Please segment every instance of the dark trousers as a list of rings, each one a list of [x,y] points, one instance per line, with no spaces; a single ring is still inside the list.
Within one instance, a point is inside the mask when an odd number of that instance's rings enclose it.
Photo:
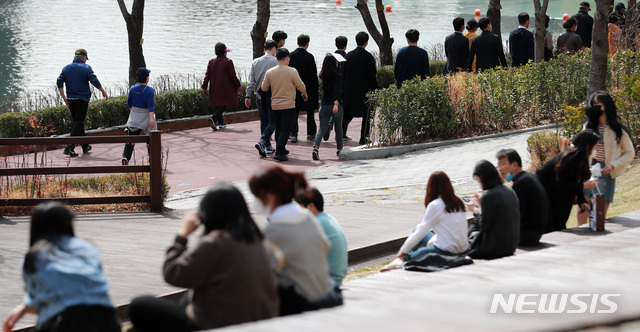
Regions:
[[[136,331],[179,332],[196,331],[201,329],[197,324],[188,317],[186,313],[186,302],[178,304],[165,299],[162,299],[151,296],[142,296],[133,299],[129,307],[129,313],[131,321],[134,326]]]
[[[69,100],[69,108],[71,113],[72,119],[72,127],[71,131],[70,136],[86,136],[84,128],[84,121],[87,114],[89,101],[80,99],[76,99],[72,100]],[[75,144],[70,144],[68,147],[72,149],[75,148]],[[82,147],[86,149],[88,146],[88,144],[83,144]]]
[[[218,126],[219,125],[225,124],[222,115],[226,108],[226,106],[215,106],[213,115],[210,117],[216,122]]]
[[[307,117],[307,135],[315,136],[317,131],[317,126],[315,120],[315,110],[305,110]],[[299,128],[298,120],[300,111],[295,111],[295,117],[292,122],[291,136],[298,136]]]
[[[46,322],[38,329],[35,330],[38,332],[104,332],[120,332],[121,328],[115,313],[115,308],[96,305],[79,305],[67,308],[61,313],[55,316]]]
[[[124,158],[128,161],[130,160],[133,152],[135,143],[126,143],[123,151],[122,158]],[[127,127],[124,132],[126,136],[136,136],[140,135],[143,131],[142,129],[132,130]]]
[[[276,126],[275,130],[276,144],[276,150],[275,154],[281,156],[285,155],[286,146],[291,130],[292,121],[295,119],[295,109],[285,109],[281,110],[271,110],[276,113]]]
[[[542,231],[537,231],[526,229],[520,228],[520,233],[519,246],[532,246],[537,245],[541,242],[539,242],[542,235]]]
[[[263,143],[267,147],[271,146],[271,136],[273,135],[276,125],[276,114],[271,110],[270,106],[270,100],[269,104],[265,105],[259,100],[257,103],[260,117],[260,121],[261,139],[260,139]],[[276,138],[277,141],[277,135]]]
[[[318,308],[313,307],[311,303],[304,298],[295,291],[294,287],[286,287],[278,286],[277,290],[280,302],[279,315],[284,316],[302,313],[302,312],[316,309]]]
[[[371,113],[370,111],[365,115],[367,116],[362,117],[362,122],[360,136],[360,140],[363,140],[365,138],[369,138],[371,125],[370,122],[371,117]],[[345,113],[342,125],[343,131],[343,136],[347,136],[347,130],[348,126],[353,119],[354,117],[353,115]]]

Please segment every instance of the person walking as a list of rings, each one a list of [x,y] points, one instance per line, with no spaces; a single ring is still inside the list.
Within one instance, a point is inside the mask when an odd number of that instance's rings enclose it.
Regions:
[[[202,92],[205,96],[209,87],[209,106],[214,107],[214,113],[210,119],[210,125],[213,130],[227,128],[227,124],[224,121],[222,116],[224,111],[227,106],[239,106],[238,93],[243,90],[237,75],[232,60],[225,55],[232,50],[226,47],[225,43],[217,42],[214,47],[216,58],[210,60],[208,64],[204,79],[201,86]]]
[[[491,32],[492,28],[490,19],[485,17],[478,22],[478,27],[482,30],[482,34],[473,39],[470,48],[469,57],[467,61],[467,67],[471,68],[473,64],[473,60],[477,55],[476,64],[477,70],[485,70],[494,68],[500,65],[505,68],[507,64],[502,44],[499,37]]]
[[[88,110],[88,106],[91,96],[90,83],[101,92],[106,101],[108,96],[91,67],[85,62],[89,59],[86,49],[77,49],[72,63],[65,66],[57,79],[57,86],[60,94],[71,113],[72,117],[72,127],[70,136],[86,136],[84,127],[84,123]],[[74,144],[68,144],[65,148],[63,153],[71,157],[77,157]],[[89,144],[82,144],[83,154],[89,154],[92,148]],[[64,89],[66,85],[66,96]]]
[[[345,60],[342,64],[339,60],[337,71],[340,76],[342,81],[340,87],[339,95],[341,102],[344,100],[344,68],[346,64],[346,50],[347,46],[348,40],[345,36],[337,36],[335,40],[336,51],[333,53],[340,54]],[[329,141],[330,133],[333,129],[333,118],[329,118],[329,123],[325,132],[323,136],[324,141]]]
[[[534,54],[535,50],[534,45],[534,36],[528,29],[530,22],[530,18],[528,14],[523,12],[518,15],[518,19],[519,27],[510,32],[509,39],[509,49],[512,58],[511,65],[513,67],[517,67],[534,60]]]
[[[148,85],[150,71],[144,67],[140,67],[136,73],[138,83],[130,88],[127,100],[127,105],[130,111],[129,117],[124,132],[127,136],[132,135],[136,136],[143,132],[147,135],[149,135],[150,130],[157,130],[155,115],[154,101],[155,93],[154,89]],[[126,143],[122,155],[122,165],[128,165],[133,152],[135,143]]]
[[[277,30],[273,32],[272,36],[272,40],[274,40],[277,44],[277,48],[279,48],[284,47],[287,37],[288,39],[287,33],[281,30]]]
[[[556,49],[558,53],[563,52],[570,54],[572,54],[582,49],[583,45],[582,39],[575,32],[578,25],[578,22],[575,17],[570,17],[563,23],[563,27],[566,29],[565,32],[558,37]]]
[[[445,53],[447,61],[442,74],[454,73],[459,71],[463,71],[467,69],[467,64],[470,42],[462,33],[465,27],[464,18],[458,17],[453,20],[454,33],[453,33],[446,37],[444,45]]]
[[[267,154],[275,153],[275,150],[271,144],[271,137],[275,129],[276,121],[275,113],[271,111],[270,94],[262,91],[261,87],[267,70],[277,66],[278,62],[275,56],[277,44],[274,40],[266,40],[264,48],[264,55],[252,61],[252,63],[246,90],[245,105],[248,109],[251,105],[251,95],[255,92],[257,106],[260,118],[260,130],[261,136],[258,142],[255,146],[260,156],[265,158]]]
[[[420,34],[418,30],[413,29],[409,29],[405,34],[408,46],[402,48],[398,51],[394,68],[394,74],[397,83],[397,87],[401,88],[403,82],[418,77],[421,79],[431,76],[429,63],[429,59],[427,51],[417,46]]]
[[[587,13],[591,10],[589,2],[583,0],[580,4],[578,13],[572,16],[577,22],[577,27],[574,32],[581,38],[582,45],[588,48],[591,48],[592,40],[592,32],[594,21],[594,19]]]
[[[264,92],[271,91],[271,110],[276,113],[276,127],[275,131],[276,139],[276,149],[274,159],[280,161],[288,161],[286,146],[291,128],[295,110],[295,102],[296,90],[300,90],[303,99],[307,100],[307,94],[305,86],[300,77],[296,69],[289,67],[289,51],[285,48],[279,48],[276,52],[276,57],[279,65],[270,69],[266,73],[261,88]]]
[[[32,213],[31,218],[29,247],[22,264],[22,272],[26,293],[22,303],[11,310],[3,325],[3,332],[11,332],[16,323],[27,313],[38,315],[35,331],[75,331],[120,332],[121,330],[112,301],[108,293],[109,283],[103,272],[100,255],[96,248],[86,241],[75,236],[74,223],[74,214],[70,209],[58,202],[47,202],[37,206]]]
[[[371,109],[367,104],[367,93],[378,88],[376,65],[374,57],[365,49],[368,44],[369,37],[368,33],[361,31],[355,36],[357,47],[346,55],[347,64],[345,70],[344,110],[343,131],[343,140],[349,140],[352,138],[346,134],[348,126],[354,117],[361,117],[362,121],[359,144],[367,144],[371,142],[369,138],[370,128]]]
[[[319,113],[320,128],[315,137],[312,154],[312,160],[319,160],[319,148],[323,137],[323,133],[327,133],[330,118],[336,126],[336,133],[335,135],[337,147],[336,155],[339,155],[343,148],[342,122],[343,116],[343,111],[342,100],[340,96],[340,92],[342,84],[342,77],[338,70],[338,62],[333,55],[329,54],[324,58],[320,75],[322,82],[322,94],[321,105]]]
[[[309,35],[302,34],[297,37],[298,48],[291,53],[289,66],[296,69],[306,88],[308,94],[308,98],[303,98],[300,92],[296,92],[295,118],[292,124],[292,129],[290,134],[291,142],[296,144],[299,129],[298,122],[299,111],[306,111],[307,119],[307,141],[313,141],[317,131],[317,126],[315,120],[315,112],[318,108],[318,93],[319,87],[316,63],[313,55],[307,51],[310,40]]]

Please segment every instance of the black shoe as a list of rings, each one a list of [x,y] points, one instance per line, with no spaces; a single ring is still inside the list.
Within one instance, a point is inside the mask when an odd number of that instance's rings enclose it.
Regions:
[[[82,147],[83,151],[83,154],[90,154],[91,149],[92,151],[92,146],[88,145],[90,146],[84,147]]]
[[[328,141],[331,132],[333,128],[332,124],[329,124],[326,131],[325,132],[323,136],[324,141]]]
[[[126,158],[122,158],[122,165],[128,165],[128,160]]]
[[[314,141],[315,139],[315,135],[307,135],[307,141]]]
[[[210,121],[210,125],[211,129],[216,130],[218,130],[218,126],[216,125],[214,120],[211,118],[208,120]]]
[[[339,156],[342,150],[337,150],[336,152],[336,156]]]
[[[297,136],[291,136],[290,139],[291,143],[297,143],[298,141],[298,140]]]
[[[289,150],[285,149],[284,151],[284,155],[289,155],[290,151],[289,153]]]
[[[314,160],[319,160],[319,153],[318,149],[314,148],[312,154],[313,161]]]
[[[68,147],[64,149],[63,154],[67,155],[71,157],[76,157],[78,156],[77,152],[76,154],[73,148],[71,148]]]
[[[274,157],[275,160],[282,161],[287,161],[290,159],[285,155],[277,155],[277,153]]]
[[[343,141],[347,141],[352,140],[352,137],[350,136],[344,135],[343,137]]]
[[[371,140],[370,139],[365,137],[366,138],[362,138],[359,140],[359,144],[361,144],[362,145],[371,143]]]

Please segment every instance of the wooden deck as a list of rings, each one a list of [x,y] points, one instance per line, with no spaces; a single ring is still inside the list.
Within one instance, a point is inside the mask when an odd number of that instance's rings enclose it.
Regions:
[[[489,261],[479,261],[472,265],[434,273],[425,273],[396,270],[348,282],[344,286],[345,306],[300,315],[229,327],[224,331],[408,331],[427,330],[450,331],[547,331],[570,330],[640,319],[640,227],[640,210],[611,220],[605,233],[595,233],[583,228],[547,234],[543,239],[546,248],[528,252],[520,249],[515,256]],[[583,314],[560,313],[554,314],[533,313],[529,314],[504,313],[500,308],[496,314],[489,314],[493,297],[496,294],[536,294],[549,293],[564,294],[621,294],[612,298],[617,305],[616,313],[590,313],[590,308]],[[608,309],[601,302],[595,309]],[[593,297],[581,297],[582,302]],[[578,308],[569,304],[568,309]],[[536,308],[535,304],[524,308]]]

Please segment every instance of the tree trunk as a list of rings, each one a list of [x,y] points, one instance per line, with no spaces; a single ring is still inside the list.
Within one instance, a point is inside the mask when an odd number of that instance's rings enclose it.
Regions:
[[[366,27],[373,40],[375,41],[379,48],[381,65],[393,65],[394,63],[392,47],[394,40],[390,35],[389,29],[384,11],[384,7],[381,0],[375,0],[377,14],[382,31],[382,33],[380,33],[374,23],[367,5],[366,0],[357,0],[356,8],[358,9],[362,16]]]
[[[497,34],[500,39],[502,43],[501,34],[501,15],[500,11],[502,7],[501,8],[500,0],[490,0],[489,3],[486,16],[490,19],[492,27],[492,33]]]
[[[127,27],[129,52],[129,84],[133,85],[137,82],[136,73],[137,69],[141,67],[146,67],[142,46],[143,42],[143,32],[144,10],[145,0],[134,0],[132,7],[131,13],[129,13],[123,0],[117,0],[119,6]]]
[[[544,61],[545,45],[544,39],[546,32],[545,22],[545,18],[547,10],[549,0],[543,0],[542,6],[539,0],[533,0],[535,13],[535,30],[536,32],[534,37],[535,47],[535,63],[538,63]]]
[[[258,58],[264,54],[264,45],[266,41],[267,35],[267,30],[270,18],[270,0],[257,0],[257,18],[252,30],[250,34],[252,39],[253,45],[253,59]]]
[[[607,72],[608,44],[608,10],[613,4],[613,0],[596,0],[596,10],[594,14],[594,22],[592,36],[592,53],[590,65],[588,92],[589,95],[599,90],[605,90]]]

